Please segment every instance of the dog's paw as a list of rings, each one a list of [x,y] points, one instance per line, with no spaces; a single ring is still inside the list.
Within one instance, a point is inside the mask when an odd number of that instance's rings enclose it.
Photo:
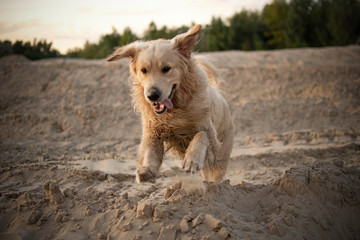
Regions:
[[[141,166],[142,167],[138,167],[136,171],[136,180],[138,183],[151,182],[155,182],[156,174],[157,173],[152,172],[149,168]]]
[[[185,171],[185,172],[189,173],[189,172],[193,173],[202,169],[204,165],[203,162],[205,161],[199,161],[199,158],[197,158],[185,157],[182,167]]]
[[[202,147],[198,147],[196,148],[192,148],[188,149],[185,155],[185,156],[182,167],[187,172],[195,173],[193,172],[197,171],[202,170],[204,166],[205,162],[206,154],[206,148]]]

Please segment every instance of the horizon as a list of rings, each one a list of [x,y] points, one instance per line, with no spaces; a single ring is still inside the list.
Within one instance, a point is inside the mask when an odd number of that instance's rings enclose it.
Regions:
[[[250,10],[260,10],[271,0],[257,0],[253,1],[249,0],[209,0],[211,1],[200,0],[192,1],[188,0],[180,2],[171,0],[161,0],[151,3],[145,0],[131,1],[123,1],[109,0],[101,2],[97,0],[81,1],[77,1],[73,3],[69,0],[58,1],[34,0],[30,1],[20,0],[0,0],[0,40],[9,40],[13,42],[17,40],[29,41],[45,39],[53,44],[52,47],[64,54],[70,49],[78,47],[83,47],[86,41],[93,42],[97,42],[101,36],[111,32],[114,26],[121,33],[126,27],[130,27],[133,32],[139,36],[142,35],[152,21],[159,27],[166,26],[170,28],[185,25],[189,26],[192,22],[203,25],[211,23],[211,17],[220,17],[225,20],[243,9]]]

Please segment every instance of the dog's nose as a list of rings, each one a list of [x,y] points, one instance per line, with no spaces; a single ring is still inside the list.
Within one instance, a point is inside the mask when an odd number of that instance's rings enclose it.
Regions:
[[[159,99],[161,95],[161,91],[157,88],[151,88],[151,91],[149,95],[147,95],[148,99],[154,102],[158,100]]]

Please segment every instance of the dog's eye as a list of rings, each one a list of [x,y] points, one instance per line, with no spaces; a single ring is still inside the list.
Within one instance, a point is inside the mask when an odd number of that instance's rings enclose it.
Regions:
[[[164,67],[163,67],[161,71],[163,72],[161,73],[166,73],[170,71],[171,68],[167,66],[166,66]]]
[[[146,68],[142,68],[141,71],[144,75],[145,74],[147,73],[147,69]]]

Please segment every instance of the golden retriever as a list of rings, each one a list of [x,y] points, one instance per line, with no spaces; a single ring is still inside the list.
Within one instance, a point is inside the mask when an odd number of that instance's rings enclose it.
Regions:
[[[192,172],[200,170],[204,181],[221,182],[225,174],[233,144],[233,124],[228,105],[218,89],[219,78],[213,65],[202,58],[191,56],[192,50],[196,43],[201,26],[195,25],[185,33],[177,35],[172,40],[137,41],[118,48],[106,60],[111,61],[126,57],[131,58],[130,67],[130,81],[132,85],[132,96],[135,107],[141,114],[143,134],[138,159],[138,166],[136,172],[136,178],[139,183],[147,181],[154,181],[157,175],[166,151],[170,149],[177,154],[183,161],[182,165],[186,172]]]

